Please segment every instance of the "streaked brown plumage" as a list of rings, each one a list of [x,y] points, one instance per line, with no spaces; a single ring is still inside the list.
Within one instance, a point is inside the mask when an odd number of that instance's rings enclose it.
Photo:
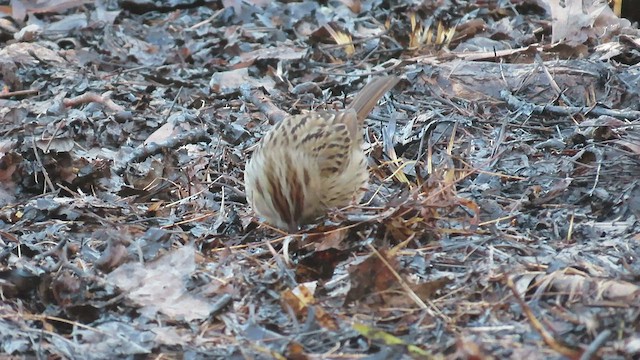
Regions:
[[[245,185],[247,198],[254,211],[268,222],[280,228],[295,232],[301,224],[312,221],[326,213],[327,209],[341,207],[361,200],[368,181],[368,174],[365,155],[362,146],[362,130],[364,121],[379,99],[400,80],[394,76],[376,78],[365,86],[344,111],[319,111],[287,117],[272,128],[265,136],[255,150],[245,169]]]

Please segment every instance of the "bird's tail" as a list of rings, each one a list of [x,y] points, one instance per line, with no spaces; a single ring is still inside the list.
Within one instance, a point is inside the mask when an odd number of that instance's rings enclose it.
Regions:
[[[358,120],[361,124],[373,109],[379,100],[384,94],[395,86],[400,80],[398,77],[391,75],[389,76],[379,77],[367,83],[364,87],[355,97],[347,109],[352,109],[356,111]]]

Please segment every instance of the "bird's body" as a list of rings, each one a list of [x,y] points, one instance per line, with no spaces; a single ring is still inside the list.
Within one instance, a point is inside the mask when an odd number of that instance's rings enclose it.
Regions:
[[[362,148],[362,131],[364,120],[380,98],[400,80],[395,77],[389,76],[376,79],[367,84],[345,111],[319,111],[287,117],[272,128],[265,136],[255,150],[245,169],[245,188],[248,201],[256,213],[275,226],[295,232],[299,226],[325,214],[328,208],[342,207],[361,200],[368,181],[368,173],[366,165],[366,157]]]

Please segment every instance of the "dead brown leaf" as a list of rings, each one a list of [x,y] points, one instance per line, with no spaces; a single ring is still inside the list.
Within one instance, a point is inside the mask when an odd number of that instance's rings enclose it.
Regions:
[[[319,325],[326,329],[333,330],[337,330],[338,326],[335,319],[321,307],[317,305],[314,296],[315,289],[317,285],[316,282],[310,282],[308,283],[300,284],[294,289],[285,290],[281,295],[281,300],[284,310],[291,309],[298,318],[302,320],[308,315],[310,307],[313,307],[313,313]]]
[[[166,254],[155,260],[144,264],[140,263],[127,263],[117,268],[107,276],[107,282],[119,288],[126,293],[127,298],[141,306],[139,311],[153,318],[159,312],[174,320],[191,321],[198,319],[204,319],[209,316],[211,303],[192,294],[186,288],[185,283],[195,268],[194,248],[188,246],[184,246]]]
[[[350,268],[349,272],[351,287],[346,297],[345,304],[360,300],[366,297],[368,303],[377,303],[382,302],[381,293],[389,291],[397,288],[397,281],[394,275],[381,259],[376,254],[372,254],[361,263]],[[380,255],[384,256],[393,268],[397,268],[397,263],[394,257],[390,259],[386,257],[387,251],[380,249]]]
[[[597,0],[569,0],[565,1],[551,0],[546,3],[549,5],[551,14],[553,20],[552,27],[552,42],[556,43],[562,41],[570,45],[578,45],[582,44],[589,39],[595,38],[602,39],[604,34],[611,34],[612,30],[630,26],[629,20],[617,18],[605,1]],[[605,39],[611,35],[604,35]]]

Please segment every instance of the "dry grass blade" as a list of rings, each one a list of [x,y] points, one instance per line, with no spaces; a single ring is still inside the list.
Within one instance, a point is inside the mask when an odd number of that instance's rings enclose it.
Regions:
[[[353,44],[351,36],[339,30],[335,30],[331,25],[325,25],[324,27],[338,45],[342,45],[348,57],[353,56],[355,52],[355,48]]]

